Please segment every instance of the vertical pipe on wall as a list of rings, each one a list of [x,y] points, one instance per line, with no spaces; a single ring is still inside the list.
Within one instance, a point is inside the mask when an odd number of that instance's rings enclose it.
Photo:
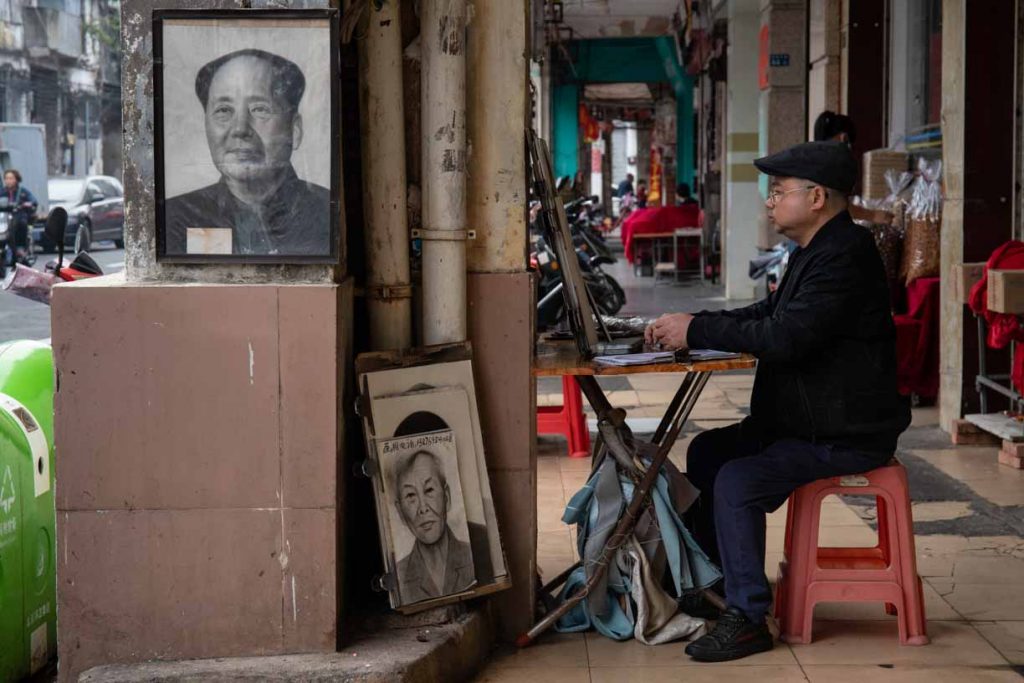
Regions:
[[[370,3],[365,36],[361,42],[360,77],[361,85],[364,213],[366,228],[367,281],[366,287],[372,349],[394,349],[412,346],[411,294],[406,199],[406,186],[400,0],[388,0],[382,3]]]
[[[466,170],[467,155],[466,134],[466,0],[425,0],[421,9],[423,171],[422,176],[423,230],[423,343],[429,345],[464,341],[467,337],[466,312]]]

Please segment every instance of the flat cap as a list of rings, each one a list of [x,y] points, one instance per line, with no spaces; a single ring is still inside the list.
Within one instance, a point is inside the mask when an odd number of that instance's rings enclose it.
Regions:
[[[774,176],[800,178],[845,193],[851,193],[857,181],[857,164],[847,144],[839,141],[818,141],[798,144],[771,155],[753,160],[755,165],[763,173]]]

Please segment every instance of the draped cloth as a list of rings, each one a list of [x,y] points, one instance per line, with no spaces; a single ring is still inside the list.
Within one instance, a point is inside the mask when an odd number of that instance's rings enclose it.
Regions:
[[[678,639],[699,637],[706,631],[705,622],[678,611],[677,600],[684,592],[713,585],[722,574],[700,548],[681,520],[681,515],[696,498],[696,491],[686,478],[670,463],[666,462],[651,493],[651,503],[641,513],[633,532],[611,558],[606,573],[586,597],[556,623],[555,629],[562,632],[584,631],[592,627],[609,638],[623,640],[633,637],[647,644],[656,644]],[[601,551],[633,496],[635,485],[629,477],[620,473],[613,457],[605,457],[583,488],[572,497],[563,516],[563,522],[577,525],[577,543],[582,565],[571,574],[562,590],[561,599],[565,600],[583,587],[596,568]]]

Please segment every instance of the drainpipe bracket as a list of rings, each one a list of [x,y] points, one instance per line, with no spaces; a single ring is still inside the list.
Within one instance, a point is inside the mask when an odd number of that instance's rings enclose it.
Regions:
[[[397,284],[395,285],[386,285],[366,287],[363,291],[363,295],[368,299],[381,300],[407,299],[412,297],[412,286],[405,284]]]
[[[422,228],[411,230],[411,235],[413,239],[417,239],[440,241],[459,241],[472,240],[476,239],[476,230],[438,230]]]

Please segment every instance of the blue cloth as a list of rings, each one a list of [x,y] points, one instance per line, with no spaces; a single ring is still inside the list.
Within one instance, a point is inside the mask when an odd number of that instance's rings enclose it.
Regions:
[[[863,452],[840,446],[789,439],[764,443],[741,424],[703,432],[693,439],[687,452],[687,476],[700,491],[700,497],[687,513],[687,520],[697,539],[712,560],[718,562],[724,571],[726,600],[729,606],[739,608],[754,622],[763,621],[771,602],[771,592],[765,572],[766,514],[779,508],[793,491],[800,486],[824,478],[865,472],[883,465],[891,459],[892,453]]]
[[[577,548],[584,565],[571,574],[562,590],[561,599],[565,600],[583,587],[596,566],[596,560],[633,495],[635,486],[629,478],[618,473],[614,459],[607,456],[580,491],[568,502],[562,521],[568,524],[577,524]],[[671,589],[677,597],[688,589],[709,587],[721,578],[721,573],[712,563],[688,530],[673,505],[668,476],[664,467],[657,479],[651,496],[671,577]],[[631,580],[619,570],[614,558],[610,558],[606,574],[586,598],[579,603],[556,623],[555,629],[562,632],[575,632],[594,628],[607,637],[622,640],[632,637],[635,620],[635,608],[630,604]]]

